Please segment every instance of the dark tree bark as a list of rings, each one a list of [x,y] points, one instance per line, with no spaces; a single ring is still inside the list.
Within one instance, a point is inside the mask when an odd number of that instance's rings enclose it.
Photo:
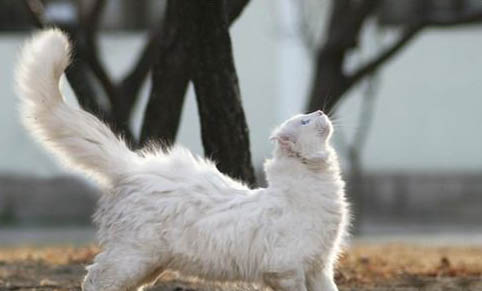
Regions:
[[[232,25],[236,19],[240,16],[249,2],[251,0],[225,0],[225,8],[228,21],[229,24]]]
[[[172,145],[177,135],[180,123],[182,110],[189,81],[190,76],[189,67],[189,60],[188,53],[182,42],[180,42],[170,48],[167,54],[174,56],[166,58],[159,58],[152,70],[152,86],[148,103],[145,112],[143,126],[141,132],[140,144],[142,145],[151,140],[161,141],[164,146],[168,146]]]
[[[140,144],[142,145],[151,140],[162,142],[162,146],[170,146],[174,141],[178,130],[187,87],[191,76],[190,52],[187,45],[192,37],[192,32],[190,32],[187,23],[183,21],[185,5],[189,5],[184,1],[175,1],[170,0],[168,4],[163,30],[163,37],[157,46],[160,51],[152,69],[152,86],[148,102],[144,116],[143,125],[141,133]]]
[[[142,29],[146,23],[147,11],[147,2],[144,0],[136,0],[134,1],[122,1],[122,12],[124,16],[125,21],[124,25],[126,25],[130,29]]]
[[[308,106],[308,111],[314,111],[320,109],[330,113],[341,97],[351,86],[349,81],[343,70],[345,58],[349,50],[357,46],[359,35],[362,25],[366,19],[374,10],[377,6],[380,0],[367,0],[358,2],[347,0],[334,0],[328,28],[326,42],[319,50],[316,57],[316,64]]]
[[[255,185],[255,177],[250,155],[248,130],[242,106],[238,80],[234,64],[227,17],[225,11],[225,2],[220,0],[212,1],[191,1],[187,12],[195,39],[191,49],[191,56],[193,60],[193,79],[201,122],[202,140],[206,156],[214,160],[221,171],[246,182],[251,185]]]
[[[87,111],[92,114],[103,117],[104,119],[109,120],[110,118],[106,111],[101,108],[98,103],[95,97],[97,94],[93,86],[93,82],[89,76],[88,68],[85,63],[77,54],[73,53],[72,55],[73,57],[72,62],[66,70],[66,76],[73,91],[77,98],[79,105]],[[72,50],[75,51],[75,46]]]
[[[181,1],[169,0],[163,30],[164,37],[160,43],[160,52],[152,70],[152,88],[144,117],[140,141],[141,146],[146,144],[149,140],[160,141],[163,145],[168,146],[172,144],[176,137],[178,130],[187,87],[192,75],[191,61],[189,48],[195,40],[193,31],[188,28],[186,23],[182,21],[183,17],[183,11],[188,3]],[[248,4],[249,0],[225,0],[228,21],[231,26],[234,22]]]
[[[317,57],[315,72],[312,81],[312,87],[308,107],[309,112],[315,111],[320,109],[325,112],[330,113],[341,95],[343,94],[347,85],[347,81],[342,71],[345,52],[325,51],[321,51]]]

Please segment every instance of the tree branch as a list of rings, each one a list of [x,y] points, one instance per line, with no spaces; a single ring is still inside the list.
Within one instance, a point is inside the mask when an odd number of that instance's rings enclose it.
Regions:
[[[38,28],[43,28],[44,26],[45,21],[44,16],[44,8],[42,2],[39,0],[24,0],[23,2],[25,5],[34,25]]]
[[[97,0],[91,5],[90,9],[86,9],[87,13],[82,13],[81,2],[77,2],[77,7],[80,21],[80,25],[76,37],[79,49],[81,49],[85,59],[89,65],[91,70],[97,78],[111,103],[111,104],[115,102],[117,97],[116,87],[99,57],[99,52],[97,38],[101,17],[106,6],[106,0]]]
[[[99,106],[98,102],[91,96],[97,96],[97,93],[92,85],[91,77],[90,79],[89,74],[89,69],[86,65],[85,61],[81,59],[79,55],[74,52],[72,54],[72,62],[67,68],[65,72],[67,78],[71,87],[74,92],[79,104],[83,109],[105,121],[111,124],[111,116],[109,113]]]
[[[357,4],[355,2],[344,0],[343,1],[335,0],[333,4],[334,5],[331,20],[330,18],[329,36],[324,46],[324,50],[332,50],[349,49],[357,46],[358,42],[359,34],[364,22],[370,14],[374,12],[381,0],[364,0]]]
[[[96,30],[97,30],[100,24],[101,17],[102,15],[105,10],[106,4],[106,0],[96,0],[89,11],[89,12],[86,17],[87,22],[86,23],[87,27],[91,27]]]
[[[479,12],[464,14],[456,17],[443,19],[432,19],[428,21],[425,24],[425,26],[438,27],[452,27],[461,25],[465,25],[469,24],[478,23],[482,22],[482,11],[477,11]]]
[[[361,26],[362,24],[370,14],[374,12],[380,3],[381,0],[364,0],[359,2],[357,6],[352,9],[351,17],[353,26]]]
[[[355,72],[351,75],[347,77],[348,82],[347,83],[348,88],[347,89],[356,83],[367,75],[371,74],[375,71],[383,64],[397,53],[403,48],[421,31],[424,26],[420,25],[416,25],[406,29],[402,35],[394,44],[379,55],[374,59],[369,62],[360,68]]]
[[[163,54],[163,47],[169,46],[173,41],[174,34],[173,33],[166,16],[161,21],[150,30],[148,39],[134,66],[119,83],[119,90],[125,93],[123,102],[127,111],[125,115],[130,116],[134,104],[137,98],[139,92],[146,78],[156,62],[160,54]],[[169,13],[169,0],[166,11],[167,16]]]
[[[76,48],[74,46],[72,56],[72,61],[65,73],[81,107],[89,112],[102,118],[109,118],[109,116],[99,105],[95,99],[96,93],[91,81],[90,81],[85,63],[85,60],[80,58]],[[47,26],[44,19],[44,8],[42,2],[39,0],[24,0],[25,5],[27,10],[30,15],[35,26],[39,28],[43,28]],[[71,45],[76,46],[75,42]],[[69,37],[73,37],[71,33]]]
[[[159,44],[161,40],[161,36],[164,35],[164,24],[159,24],[151,30],[148,41],[146,43],[135,65],[130,71],[122,80],[119,86],[121,90],[126,91],[126,96],[127,100],[123,100],[123,102],[127,102],[131,107],[135,103],[136,97],[142,86],[150,70],[161,51],[159,48]],[[170,42],[169,37],[167,34],[163,41]]]
[[[133,103],[125,103],[126,95],[113,81],[99,56],[99,51],[97,39],[101,17],[106,6],[106,0],[96,0],[89,8],[85,9],[86,13],[83,13],[81,2],[77,2],[80,22],[76,32],[72,33],[74,34],[78,43],[78,50],[80,50],[80,56],[85,59],[85,63],[89,65],[89,68],[98,80],[110,102],[111,108],[109,119],[108,121],[115,132],[124,136],[133,147],[136,143],[128,123]]]
[[[106,69],[99,57],[99,52],[96,41],[91,41],[87,40],[87,44],[83,45],[79,45],[79,47],[83,52],[84,57],[89,66],[89,67],[98,80],[111,104],[118,102],[117,97],[117,91],[116,86],[113,82]],[[83,42],[80,39],[79,42]]]
[[[480,22],[482,21],[482,11],[476,13],[466,14],[453,18],[431,20],[418,24],[414,24],[406,28],[400,38],[391,46],[374,59],[360,68],[350,76],[347,77],[347,85],[350,87],[361,79],[377,70],[378,68],[402,49],[425,27],[439,27],[443,28],[447,27],[451,27],[459,25],[465,25]]]

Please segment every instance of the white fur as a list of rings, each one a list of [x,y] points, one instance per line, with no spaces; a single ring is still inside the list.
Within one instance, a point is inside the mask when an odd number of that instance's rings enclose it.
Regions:
[[[80,109],[70,107],[64,101],[59,88],[59,79],[70,62],[70,44],[66,35],[56,28],[39,32],[24,46],[16,74],[18,92],[21,99],[21,113],[25,125],[48,149],[61,156],[63,160],[75,168],[95,176],[101,183],[110,185],[128,173],[128,167],[132,169],[137,162],[138,156],[129,150],[124,141],[116,137],[109,128],[94,116]]]
[[[95,216],[102,251],[94,260],[83,283],[83,290],[133,290],[152,281],[166,270],[177,271],[184,275],[219,281],[246,281],[259,283],[277,290],[296,291],[337,291],[333,278],[333,268],[347,229],[348,211],[344,196],[344,187],[335,152],[329,144],[332,128],[329,119],[320,112],[296,116],[284,123],[273,135],[276,145],[273,159],[267,162],[265,168],[269,184],[267,188],[251,189],[219,172],[211,161],[197,157],[181,147],[174,147],[169,152],[153,151],[134,153],[98,119],[82,110],[73,109],[65,104],[58,87],[59,78],[69,62],[69,45],[65,36],[58,30],[47,30],[37,34],[24,48],[17,77],[23,108],[22,113],[30,130],[53,151],[58,154],[72,166],[92,174],[108,186]]]

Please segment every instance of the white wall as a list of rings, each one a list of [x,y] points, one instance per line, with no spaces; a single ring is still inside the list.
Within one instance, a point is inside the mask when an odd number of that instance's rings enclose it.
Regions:
[[[482,57],[480,49],[482,45],[482,26],[445,30],[430,30],[423,33],[408,47],[381,71],[381,82],[378,94],[373,128],[370,134],[363,160],[367,168],[372,171],[393,170],[448,171],[480,171],[482,167],[482,134],[480,130],[482,119],[480,112],[482,105]],[[356,130],[356,123],[352,117],[357,113],[359,96],[353,91],[349,99],[341,106],[341,115],[348,125],[348,130]]]

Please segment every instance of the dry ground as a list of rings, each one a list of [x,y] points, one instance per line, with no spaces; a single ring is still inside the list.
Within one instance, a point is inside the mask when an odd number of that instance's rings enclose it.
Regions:
[[[424,290],[482,290],[482,247],[433,247],[402,244],[382,244],[356,245],[349,249],[340,261],[336,277],[341,290],[397,290],[401,291]],[[98,250],[95,246],[77,248],[65,247],[31,248],[0,248],[0,290],[80,290],[79,285],[81,279],[85,273],[84,266],[90,262]],[[181,282],[171,278],[175,282],[161,283],[149,290],[161,291],[176,290],[174,285],[185,287],[187,291],[195,285],[189,282]],[[196,290],[256,290],[256,288],[245,286],[229,287],[218,285],[212,285],[198,284]]]

